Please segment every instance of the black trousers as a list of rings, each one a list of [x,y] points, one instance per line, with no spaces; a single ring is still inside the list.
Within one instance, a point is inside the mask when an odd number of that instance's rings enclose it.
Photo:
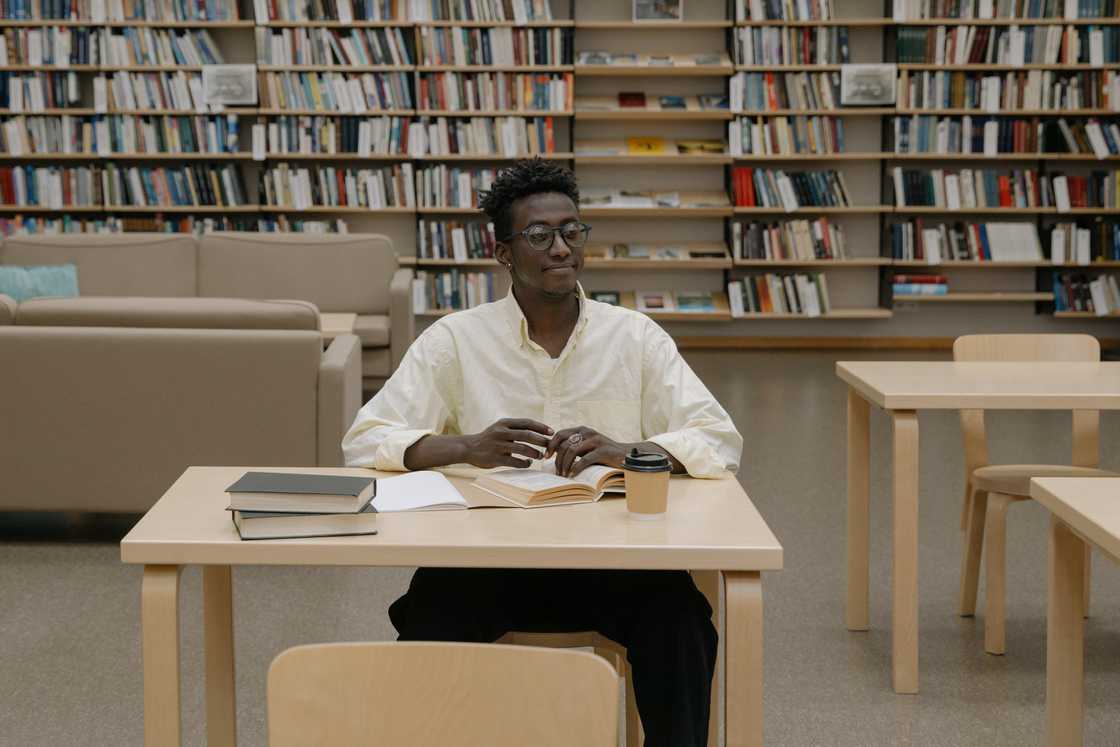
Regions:
[[[625,647],[630,661],[637,707],[646,736],[645,747],[703,747],[707,744],[710,692],[717,652],[717,633],[711,621],[712,608],[685,571],[486,569],[421,568],[415,573],[407,593],[392,604],[388,612],[401,640],[492,642],[508,632],[561,632],[596,631]]]

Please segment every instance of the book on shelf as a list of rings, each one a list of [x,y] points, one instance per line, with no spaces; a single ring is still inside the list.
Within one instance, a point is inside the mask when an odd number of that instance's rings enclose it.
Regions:
[[[1101,274],[1094,277],[1083,273],[1064,273],[1055,273],[1053,283],[1055,312],[1084,312],[1100,316],[1120,315],[1120,287],[1116,275],[1108,274]]]
[[[1043,2],[1036,0],[893,0],[893,19],[898,22],[933,18],[1019,19],[1026,21],[1033,19],[1057,19],[1096,18],[1116,15],[1113,0],[1047,0]]]
[[[706,67],[711,66],[726,67],[730,66],[730,58],[724,53],[685,53],[655,54],[620,52],[615,52],[604,50],[583,50],[576,56],[576,64],[580,66],[652,67]]]
[[[671,312],[677,309],[673,292],[669,291],[635,291],[635,302],[636,310],[645,313]]]
[[[1117,62],[1120,28],[1113,26],[1098,27],[1069,25],[1015,26],[942,25],[934,27],[903,27],[898,30],[898,63],[950,65],[986,64],[1007,66],[1089,64],[1096,66]]]
[[[1120,171],[1094,171],[1087,175],[1067,175],[1061,172],[1043,173],[1033,169],[1012,170],[1008,172],[986,169],[962,169],[958,171],[940,169],[916,170],[893,167],[892,176],[896,206],[926,206],[949,209],[993,208],[1051,208],[1063,213],[1075,208],[1099,207],[1112,209],[1120,206]]]
[[[728,283],[728,294],[732,317],[740,317],[750,314],[800,315],[812,318],[830,313],[831,305],[825,273],[770,273],[749,275]]]
[[[1063,222],[1053,225],[1049,232],[1051,261],[1055,264],[1066,264],[1087,265],[1093,262],[1104,261],[1120,261],[1120,221],[1097,218],[1076,222]]]
[[[633,155],[654,155],[665,154],[667,151],[667,146],[664,138],[657,136],[634,136],[626,138],[626,153]]]
[[[849,45],[849,30],[847,26],[788,27],[766,26],[746,26],[736,28],[733,35],[733,49],[735,63],[741,65],[790,65],[843,64],[850,62]]]
[[[933,281],[907,282],[900,281],[899,275],[892,279],[892,297],[896,299],[912,296],[941,296],[949,294],[947,281]]]
[[[52,66],[59,68],[81,65],[94,65],[103,64],[100,52],[101,35],[95,30],[77,27],[6,27],[0,34],[0,66],[20,65],[34,67]]]
[[[834,170],[787,172],[782,170],[760,169],[749,167],[734,167],[732,171],[732,190],[736,206],[751,207],[780,208],[789,213],[803,207],[843,207],[853,205],[842,172]]]
[[[985,112],[1036,110],[1075,111],[1085,109],[1104,109],[1120,112],[1120,74],[1114,70],[1090,71],[1046,70],[1032,69],[1002,73],[970,71],[899,71],[897,104],[900,109],[975,109]]]
[[[930,226],[919,218],[911,221],[892,223],[890,227],[890,255],[894,260],[923,261],[934,266],[946,261],[1007,262],[1036,262],[1042,260],[1042,249],[1036,228],[1032,223],[1022,222],[939,223]]]
[[[127,27],[116,29],[102,29],[98,37],[101,66],[174,66],[198,66],[212,64],[223,64],[225,60],[218,46],[206,29],[160,29],[148,27]]]
[[[844,152],[844,131],[843,118],[823,116],[795,116],[791,117],[759,117],[752,119],[741,117],[731,120],[728,124],[730,152],[734,155],[747,155],[830,154]]]
[[[260,106],[265,109],[292,110],[309,110],[326,113],[360,113],[391,109],[411,109],[413,100],[409,73],[399,72],[373,73],[316,72],[263,72],[259,74],[259,86]]]
[[[291,65],[357,66],[394,65],[413,65],[415,59],[412,49],[411,34],[399,27],[338,29],[334,28],[270,28],[259,26],[255,29],[257,64],[278,66]]]
[[[420,74],[417,96],[420,108],[467,114],[473,111],[491,111],[495,110],[533,112],[566,111],[571,109],[575,77],[570,73],[525,73],[491,72],[469,73],[451,72],[425,73]]]
[[[299,513],[264,511],[230,510],[232,520],[241,540],[293,539],[319,537],[369,535],[377,533],[377,511],[370,501],[360,510],[353,513]]]
[[[472,489],[482,491],[501,500],[523,508],[529,508],[595,502],[607,494],[624,492],[624,475],[622,469],[601,465],[593,465],[586,468],[572,479],[555,474],[555,469],[550,460],[522,469],[514,468],[498,470],[481,475],[470,484]]]
[[[1120,154],[1120,123],[1095,119],[1075,120],[1033,117],[1028,118],[991,117],[966,115],[958,117],[947,116],[916,115],[909,117],[895,117],[893,121],[893,148],[895,153],[915,153],[976,154],[991,157],[1003,153],[1050,153],[1091,154],[1099,158]]]
[[[230,2],[207,2],[201,0],[90,0],[90,19],[96,22],[150,21],[159,22],[198,21],[213,22],[234,21],[239,19],[238,4]],[[78,5],[83,6],[86,0],[81,0]]]
[[[5,109],[11,112],[41,112],[47,109],[79,108],[82,100],[78,74],[74,72],[48,72],[20,73],[0,71],[0,109]]]
[[[96,167],[14,166],[0,168],[0,204],[25,207],[36,207],[52,209],[61,209],[67,207],[99,207],[103,201],[103,186],[101,170]]]
[[[644,92],[639,91],[637,92],[619,92],[617,96],[617,104],[619,108],[641,108],[643,109],[647,107],[647,100]]]
[[[454,65],[459,66],[482,65],[506,66],[525,65],[551,66],[572,64],[572,28],[521,28],[499,27],[492,28],[442,27],[420,26],[420,65]]]
[[[523,24],[533,21],[549,21],[553,19],[550,3],[546,0],[456,0],[409,0],[407,7],[409,19],[416,21],[511,21],[517,24]]]
[[[597,207],[627,209],[690,208],[720,208],[729,206],[727,195],[721,192],[688,192],[666,191],[661,192],[628,190],[588,190],[581,193],[580,202],[581,207]]]
[[[255,230],[268,233],[315,233],[319,234],[334,233],[345,234],[349,233],[348,223],[344,219],[322,220],[313,220],[298,218],[289,218],[285,215],[281,214],[274,216],[263,216],[255,219]],[[214,230],[230,230],[228,229],[210,229]]]
[[[358,513],[369,503],[376,493],[377,481],[372,477],[274,472],[248,471],[226,489],[230,499],[229,508],[244,511],[259,511],[305,513]]]
[[[105,185],[105,201],[107,206],[120,207],[227,207],[248,205],[248,199],[240,170],[231,165],[194,164],[181,166],[159,167],[137,166],[122,168],[109,161],[104,168],[102,178]]]
[[[119,219],[114,217],[100,218],[89,218],[66,215],[54,216],[16,215],[9,217],[0,217],[0,236],[76,233],[116,233],[124,230]]]
[[[469,119],[440,117],[434,118],[422,117],[412,121],[408,128],[407,139],[410,154],[415,157],[430,155],[462,155],[519,157],[526,155],[552,154],[556,152],[556,126],[553,117],[474,117]]]
[[[374,155],[408,155],[411,139],[410,120],[399,117],[336,117],[312,115],[270,117],[266,122],[259,122],[253,126],[253,151],[255,159],[262,160],[267,157],[281,157],[287,154],[353,154],[359,157],[368,157]]]
[[[841,226],[823,216],[815,219],[797,219],[769,223],[755,222],[745,223],[736,221],[731,223],[731,240],[738,259],[775,261],[788,260],[803,261],[826,260],[845,260],[849,258],[844,232]]]
[[[800,110],[832,110],[840,107],[840,72],[753,72],[739,71],[731,77],[729,85],[731,110],[738,112]]]
[[[494,257],[494,251],[497,243],[492,222],[473,221],[468,222],[436,220],[420,218],[417,233],[417,256],[422,259],[452,259],[458,261],[465,261],[471,259],[489,259]]]
[[[405,16],[408,5],[400,0],[309,0],[253,0],[254,16],[257,23],[262,24],[272,21],[335,21],[346,23],[357,21],[385,21],[402,20]]]
[[[621,295],[620,291],[606,291],[600,290],[598,291],[589,291],[588,296],[590,300],[613,306],[622,306]]]
[[[440,164],[422,167],[416,171],[416,187],[417,205],[422,208],[478,208],[481,193],[490,189],[497,177],[497,170],[485,168],[462,168]]]
[[[800,2],[790,2],[783,0],[735,0],[734,4],[736,21],[764,21],[768,20],[797,21],[825,20],[834,18],[832,0],[804,0]]]
[[[893,284],[939,285],[948,285],[948,276],[941,274],[920,273],[916,274],[911,273],[909,274],[895,274],[892,279]]]
[[[651,112],[658,111],[686,111],[693,112],[728,108],[727,97],[721,94],[699,96],[695,95],[647,95],[643,92],[623,92],[615,96],[579,96],[574,99],[575,109],[580,112],[606,112],[634,110]]]
[[[168,110],[205,113],[210,109],[205,100],[201,74],[183,71],[165,72],[134,72],[120,71],[108,76],[99,76],[94,79],[95,108],[99,113],[110,110],[119,111]]]
[[[258,193],[264,205],[299,210],[314,208],[369,208],[412,207],[416,206],[412,165],[407,163],[379,168],[360,169],[329,166],[296,167],[282,163],[260,171]]]
[[[717,307],[714,294],[710,292],[677,291],[673,296],[677,313],[717,313]]]
[[[416,272],[412,285],[413,313],[462,310],[497,300],[497,289],[495,283],[495,274],[487,272],[463,272],[456,269],[434,272],[423,270]]]

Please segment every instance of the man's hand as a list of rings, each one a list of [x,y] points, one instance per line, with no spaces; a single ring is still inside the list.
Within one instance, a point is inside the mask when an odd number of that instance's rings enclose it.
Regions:
[[[534,420],[507,418],[498,421],[480,433],[462,437],[466,443],[465,461],[475,466],[483,468],[504,467],[524,468],[529,466],[530,460],[541,457],[540,451],[550,444],[549,438],[553,433],[551,428]]]
[[[555,454],[556,474],[566,477],[574,477],[590,465],[599,464],[621,468],[626,454],[636,444],[626,444],[617,442],[590,428],[581,426],[557,431],[548,443],[545,458]]]

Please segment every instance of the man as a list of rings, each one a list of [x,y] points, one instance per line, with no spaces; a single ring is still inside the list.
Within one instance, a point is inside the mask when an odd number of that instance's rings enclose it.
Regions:
[[[363,407],[343,442],[347,465],[389,470],[418,470],[465,462],[480,467],[526,467],[530,459],[554,456],[557,473],[573,476],[592,463],[619,466],[631,447],[667,454],[674,470],[699,477],[724,477],[736,471],[743,441],[727,415],[679,355],[671,338],[643,314],[586,299],[577,281],[590,228],[579,221],[577,185],[570,170],[537,158],[503,170],[481,204],[495,226],[497,260],[511,274],[512,290],[503,300],[444,317],[420,335],[383,389]],[[709,605],[685,572],[525,570],[419,568],[407,591],[388,611],[401,640],[493,641],[510,631],[597,631],[627,647],[639,711],[649,747],[706,746],[710,692],[717,642]]]

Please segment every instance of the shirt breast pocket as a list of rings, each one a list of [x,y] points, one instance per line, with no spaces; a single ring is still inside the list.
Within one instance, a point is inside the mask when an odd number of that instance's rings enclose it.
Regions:
[[[580,424],[591,428],[614,440],[622,442],[637,442],[643,440],[641,424],[641,404],[639,400],[583,400],[576,403],[580,416]]]

